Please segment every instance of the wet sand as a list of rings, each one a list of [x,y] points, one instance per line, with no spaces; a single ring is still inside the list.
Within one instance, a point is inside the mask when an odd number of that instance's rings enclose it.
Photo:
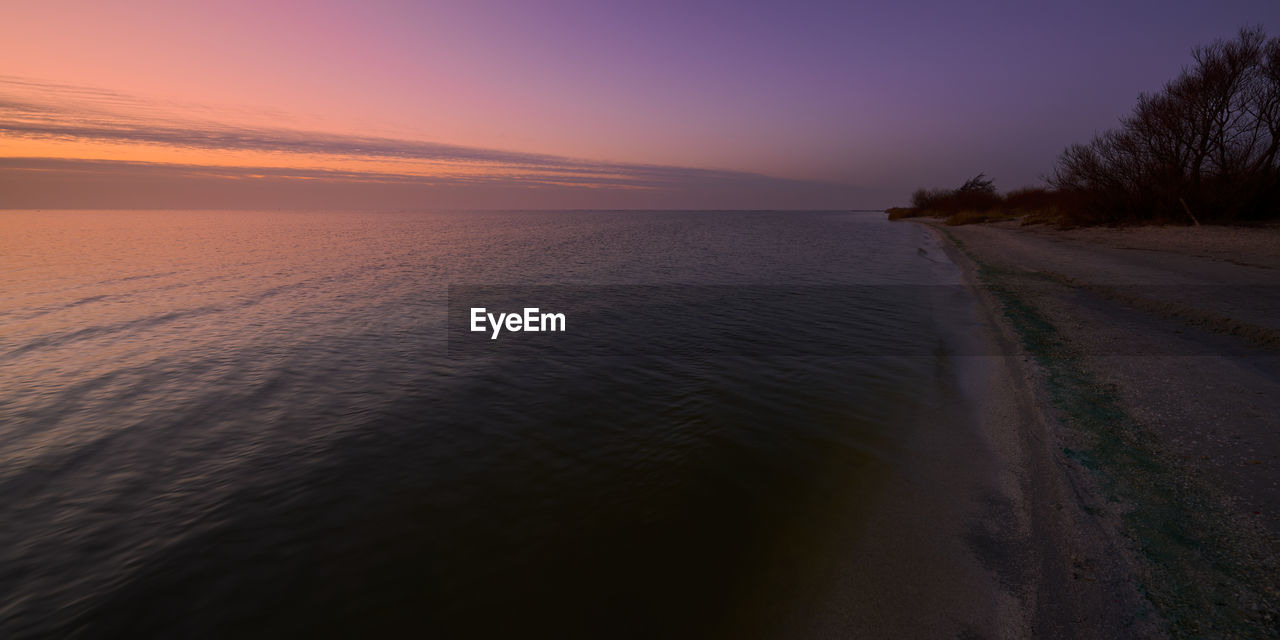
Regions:
[[[916,420],[924,425],[907,448],[910,460],[891,465],[875,490],[851,498],[848,506],[834,508],[862,514],[860,522],[817,579],[808,605],[797,609],[779,637],[843,638],[860,637],[1060,638],[1161,637],[1160,621],[1141,589],[1138,567],[1116,520],[1103,516],[1107,500],[1081,465],[1062,455],[1062,429],[1031,352],[1022,345],[1016,328],[1000,314],[1001,302],[984,283],[977,265],[940,233],[937,243],[922,247],[920,258],[958,266],[967,304],[943,304],[936,306],[964,336],[957,352],[937,356],[938,377],[951,383],[954,395],[942,406],[922,405]]]
[[[1005,356],[992,367],[992,394],[981,412],[986,430],[1005,463],[1012,513],[1025,520],[1020,540],[1003,540],[1001,554],[1020,549],[1025,572],[1014,574],[1024,627],[1003,629],[1039,637],[1174,636],[1272,637],[1278,633],[1280,504],[1280,230],[1212,227],[1058,230],[1012,223],[950,227],[923,220],[951,243],[952,255],[983,299]]]

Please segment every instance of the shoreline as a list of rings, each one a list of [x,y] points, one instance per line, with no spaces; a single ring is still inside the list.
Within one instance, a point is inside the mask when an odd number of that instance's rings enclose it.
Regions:
[[[1036,377],[1031,353],[1021,345],[1014,327],[999,318],[999,303],[979,278],[979,268],[943,234],[921,226],[919,256],[939,266],[938,272],[967,293],[933,301],[948,334],[943,340],[953,351],[934,354],[934,382],[945,395],[922,399],[910,424],[914,434],[902,447],[912,462],[887,470],[875,490],[855,496],[861,520],[828,557],[814,597],[790,613],[777,635],[783,637],[839,638],[868,634],[931,637],[1054,638],[1095,637],[1160,637],[1159,620],[1144,597],[1115,522],[1097,516],[1107,507],[1099,491],[1061,456],[1051,402]]]
[[[1236,635],[1263,637],[1276,634],[1277,570],[1280,492],[1275,471],[1280,465],[1280,406],[1273,398],[1280,396],[1279,315],[1271,311],[1280,258],[1265,251],[1280,235],[1271,230],[1083,230],[1079,232],[1021,228],[1012,223],[945,227],[934,220],[912,219],[938,233],[995,326],[1005,354],[984,419],[1006,438],[1022,442],[1003,455],[1023,472],[1024,512],[1033,525],[1030,556],[1040,559],[1030,617],[1035,636],[1107,636],[1123,629],[1127,636]]]

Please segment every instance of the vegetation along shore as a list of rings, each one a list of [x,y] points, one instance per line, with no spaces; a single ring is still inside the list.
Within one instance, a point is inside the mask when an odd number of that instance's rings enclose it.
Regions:
[[[1280,38],[1268,38],[1260,28],[1242,30],[1236,38],[1193,49],[1192,63],[1156,93],[1140,95],[1132,112],[1114,129],[1101,134],[1088,143],[1071,145],[1061,154],[1046,181],[1049,187],[1031,187],[1000,195],[992,180],[981,174],[955,189],[920,189],[912,196],[912,206],[888,209],[891,219],[925,216],[943,218],[950,225],[1019,218],[1028,223],[1042,222],[1067,227],[1107,224],[1249,224],[1280,219]]]
[[[909,206],[888,210],[890,219],[915,218],[940,234],[1018,350],[1034,387],[1042,420],[1007,425],[1048,441],[1056,463],[1044,473],[1063,478],[1073,489],[1077,508],[1090,514],[1104,535],[1092,542],[1094,551],[1073,562],[1072,579],[1086,592],[1105,580],[1118,601],[1141,602],[1113,616],[1137,635],[1164,637],[1280,637],[1280,162],[1280,38],[1268,39],[1260,29],[1244,29],[1237,38],[1194,49],[1191,64],[1155,94],[1143,95],[1118,128],[1064,150],[1043,186],[1000,193],[983,173],[952,189],[920,189]]]

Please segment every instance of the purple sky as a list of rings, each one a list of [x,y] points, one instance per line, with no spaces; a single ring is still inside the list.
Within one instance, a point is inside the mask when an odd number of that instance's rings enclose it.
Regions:
[[[826,2],[606,3],[602,2],[298,3],[262,8],[254,3],[185,4],[155,1],[106,8],[90,2],[19,3],[0,27],[0,53],[7,62],[0,80],[0,206],[179,206],[194,193],[219,206],[253,206],[642,207],[878,208],[901,203],[918,186],[952,186],[983,170],[1004,190],[1037,183],[1064,147],[1115,125],[1142,91],[1156,90],[1190,61],[1189,49],[1256,24],[1280,35],[1280,2]]]

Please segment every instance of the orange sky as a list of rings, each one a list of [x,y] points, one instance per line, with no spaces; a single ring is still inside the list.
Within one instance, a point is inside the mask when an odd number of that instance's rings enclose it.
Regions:
[[[373,206],[469,206],[479,184],[491,187],[483,206],[840,208],[897,205],[915,187],[955,183],[984,170],[1004,189],[1034,183],[1063,148],[1115,123],[1140,91],[1157,87],[1186,63],[1189,47],[1280,15],[1280,5],[1227,0],[1152,14],[1137,5],[1109,2],[1080,7],[982,0],[964,5],[933,0],[886,3],[737,1],[618,3],[557,0],[535,3],[499,1],[252,2],[9,0],[0,27],[0,208],[48,206],[174,206],[204,166],[220,169],[199,192],[219,194],[219,202],[256,207],[265,191],[218,193],[218,182],[265,175],[294,196],[302,194],[289,180],[402,183],[395,197],[362,190],[338,199]],[[333,200],[332,188],[297,200],[307,206]],[[156,189],[152,200],[128,189]]]
[[[703,190],[701,206],[711,205],[710,194],[724,195],[737,189],[745,203],[757,202],[762,186],[796,182],[790,196],[805,192],[802,183],[743,172],[692,169],[674,166],[605,162],[544,153],[532,153],[370,134],[375,129],[345,128],[318,118],[303,120],[265,109],[222,109],[170,99],[146,98],[117,91],[0,75],[0,160],[6,161],[0,183],[12,206],[182,206],[192,180],[204,180],[218,195],[212,202],[220,206],[288,205],[292,198],[300,206],[322,206],[335,202],[334,189],[299,191],[302,186],[322,182],[349,186],[337,200],[350,207],[483,206],[510,208],[557,206],[555,195],[584,207],[612,206],[620,194],[650,192],[650,198],[630,201],[636,206],[660,206],[665,194]],[[388,182],[417,187],[392,194],[350,187]],[[288,195],[262,200],[263,188],[245,190],[246,179],[270,186]],[[816,184],[813,193],[827,198],[840,186]],[[502,187],[477,200],[476,186]],[[540,189],[538,194],[519,194],[520,189]]]
[[[441,3],[425,8],[378,2],[366,6],[336,3],[54,2],[16,2],[0,26],[6,62],[7,86],[0,83],[0,97],[41,101],[72,111],[107,112],[114,119],[142,125],[194,120],[205,126],[282,128],[527,152],[599,161],[757,171],[749,139],[723,133],[733,116],[688,102],[665,107],[642,82],[623,92],[592,84],[592,75],[608,72],[565,57],[563,67],[539,65],[488,39],[521,26],[502,18],[502,12],[475,12]],[[78,157],[172,162],[344,168],[437,173],[441,163],[388,162],[328,155],[236,152],[169,145],[104,143],[89,137],[55,141],[47,137],[15,140],[11,130],[0,142],[0,156]],[[475,166],[453,166],[449,170],[473,174]],[[538,37],[536,28],[522,37]]]

